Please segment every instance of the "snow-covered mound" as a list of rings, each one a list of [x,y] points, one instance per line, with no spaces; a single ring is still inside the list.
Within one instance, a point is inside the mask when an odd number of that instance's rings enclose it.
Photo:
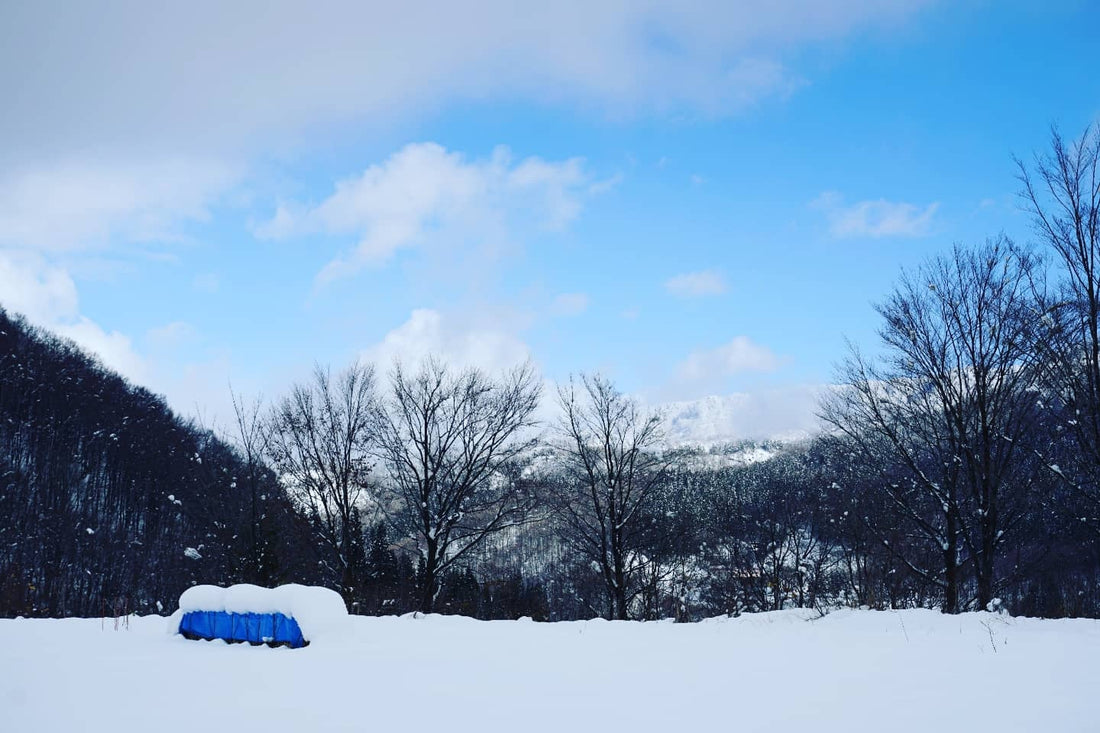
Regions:
[[[496,731],[712,731],[880,731],[926,733],[930,731],[1079,732],[1100,730],[1100,621],[1016,619],[987,613],[948,616],[922,609],[897,612],[839,611],[820,618],[812,611],[792,610],[691,624],[590,621],[566,623],[480,622],[458,617],[353,617],[337,643],[314,644],[303,650],[192,642],[163,634],[163,617],[136,618],[115,628],[112,620],[0,620],[0,731],[50,731],[194,733],[198,731]]]
[[[343,598],[335,591],[322,587],[287,584],[272,589],[249,584],[238,584],[226,588],[210,585],[195,585],[181,594],[178,611],[169,619],[168,630],[173,634],[178,631],[180,618],[184,613],[209,611],[239,614],[281,614],[296,621],[306,639],[311,642],[347,626],[348,614]]]

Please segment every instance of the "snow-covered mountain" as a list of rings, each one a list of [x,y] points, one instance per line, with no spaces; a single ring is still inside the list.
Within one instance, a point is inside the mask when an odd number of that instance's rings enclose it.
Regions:
[[[818,419],[815,414],[820,387],[805,386],[778,390],[704,397],[696,400],[666,403],[660,407],[665,416],[665,432],[668,443],[674,446],[688,445],[708,448],[751,441],[792,442],[805,439],[819,431]]]

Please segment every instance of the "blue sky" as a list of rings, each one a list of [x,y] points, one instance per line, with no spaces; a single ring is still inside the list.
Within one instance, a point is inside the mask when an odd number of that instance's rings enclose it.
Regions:
[[[1052,122],[1073,136],[1100,118],[1100,5],[1087,2],[869,2],[560,3],[548,8],[484,0],[460,9],[432,1],[399,8],[366,3],[122,5],[53,13],[31,7],[0,8],[0,91],[10,112],[0,124],[0,304],[97,351],[106,363],[163,394],[178,410],[224,421],[230,379],[240,392],[276,395],[318,361],[340,367],[359,357],[380,363],[437,353],[453,362],[497,369],[530,356],[550,381],[596,369],[652,403],[744,392],[775,413],[770,429],[807,427],[813,418],[807,388],[828,382],[849,338],[870,347],[877,323],[871,303],[885,296],[899,272],[952,245],[1004,233],[1027,240],[1027,221],[1016,208],[1013,158],[1044,148]]]

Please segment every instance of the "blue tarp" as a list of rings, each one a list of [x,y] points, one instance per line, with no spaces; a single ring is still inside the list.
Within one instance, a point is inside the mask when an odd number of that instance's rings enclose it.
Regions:
[[[292,648],[302,647],[309,643],[304,638],[297,621],[280,613],[230,613],[222,611],[192,611],[184,614],[179,624],[179,632],[188,638],[215,639],[222,639],[233,642],[249,642],[255,644],[287,645]]]

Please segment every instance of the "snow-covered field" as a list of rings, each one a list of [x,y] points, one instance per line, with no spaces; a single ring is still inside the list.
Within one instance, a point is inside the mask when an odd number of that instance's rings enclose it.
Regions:
[[[977,614],[951,617],[918,610],[901,612],[840,611],[816,620],[810,612],[790,611],[689,624],[588,621],[571,623],[481,622],[455,617],[354,618],[345,634],[296,650],[186,640],[165,634],[163,617],[135,618],[117,631],[112,620],[0,620],[0,731],[191,731],[504,731],[838,731],[1100,731],[1100,621],[1044,621]]]

